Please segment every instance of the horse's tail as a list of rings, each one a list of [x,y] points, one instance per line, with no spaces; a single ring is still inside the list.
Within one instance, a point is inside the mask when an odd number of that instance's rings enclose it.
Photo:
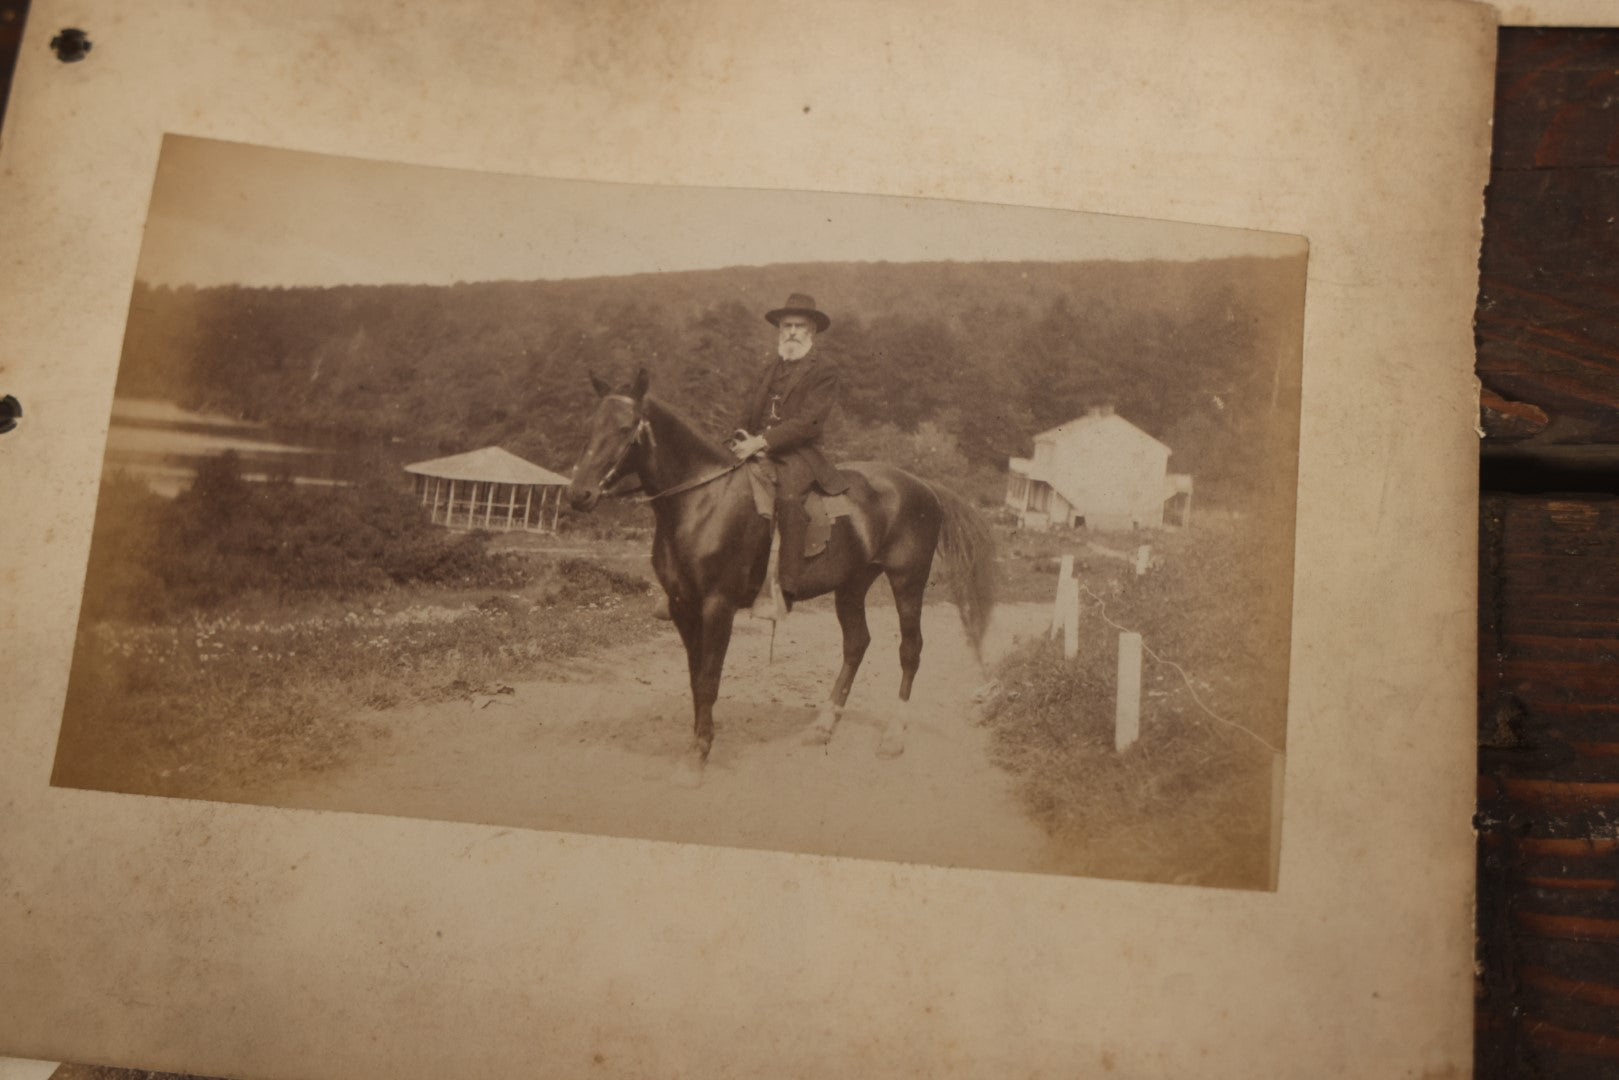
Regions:
[[[996,558],[994,534],[984,517],[960,496],[943,487],[929,484],[942,510],[940,549],[952,601],[957,606],[963,625],[976,656],[981,659],[981,647],[996,601]]]

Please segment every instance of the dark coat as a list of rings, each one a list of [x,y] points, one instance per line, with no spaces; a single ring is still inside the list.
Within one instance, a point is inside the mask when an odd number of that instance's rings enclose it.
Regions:
[[[772,417],[771,406],[771,385],[777,366],[786,362],[774,358],[765,366],[748,400],[747,407],[738,426],[747,432],[764,436],[770,457],[778,463],[778,479],[781,495],[800,496],[813,484],[829,495],[847,491],[848,484],[818,448],[824,426],[839,397],[837,373],[810,354],[794,363],[786,382],[776,392],[782,396]]]

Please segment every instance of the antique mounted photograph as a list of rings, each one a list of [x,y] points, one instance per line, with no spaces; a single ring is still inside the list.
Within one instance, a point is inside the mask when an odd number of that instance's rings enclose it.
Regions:
[[[381,162],[169,135],[163,145],[130,301],[53,784],[68,787],[913,863],[1252,889],[1274,889],[1285,765],[1306,244],[1299,236],[1042,209],[861,195],[560,181]]]

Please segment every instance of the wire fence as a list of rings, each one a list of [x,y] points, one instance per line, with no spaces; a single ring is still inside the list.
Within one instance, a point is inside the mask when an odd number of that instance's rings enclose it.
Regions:
[[[1119,733],[1116,741],[1120,749],[1134,741],[1139,719],[1139,663],[1130,661],[1130,652],[1137,648],[1157,664],[1172,670],[1179,676],[1197,709],[1212,721],[1245,737],[1272,754],[1283,754],[1281,748],[1250,728],[1215,711],[1199,694],[1192,675],[1181,665],[1165,657],[1148,645],[1144,635],[1119,623],[1108,614],[1106,600],[1076,577],[1073,556],[1064,556],[1061,561],[1051,631],[1065,635],[1065,654],[1072,660],[1078,652],[1078,619],[1088,606],[1079,600],[1082,592],[1094,602],[1096,618],[1120,633],[1120,684],[1117,688]],[[1148,549],[1142,548],[1132,559],[1137,576],[1146,573],[1150,562]]]
[[[1122,633],[1135,634],[1142,639],[1141,650],[1154,661],[1175,671],[1182,679],[1190,696],[1199,709],[1215,722],[1241,733],[1272,753],[1279,754],[1283,752],[1280,748],[1246,726],[1221,716],[1206,704],[1198,693],[1190,675],[1181,665],[1160,655],[1147,644],[1143,635],[1121,625],[1108,616],[1104,599],[1082,582],[1078,582],[1079,588],[1094,600],[1098,609],[1098,616],[1103,622]]]

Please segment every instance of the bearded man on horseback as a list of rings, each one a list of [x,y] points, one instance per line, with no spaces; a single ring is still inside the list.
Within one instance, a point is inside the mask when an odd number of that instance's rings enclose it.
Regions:
[[[826,420],[840,398],[836,371],[813,354],[814,337],[829,328],[831,321],[808,294],[793,293],[783,307],[767,312],[764,318],[778,329],[777,356],[765,365],[748,399],[731,442],[733,453],[744,460],[763,453],[776,465],[777,489],[775,516],[779,533],[778,580],[784,595],[794,596],[803,568],[808,519],[803,500],[813,486],[828,496],[848,491],[848,480],[826,459],[819,446]]]
[[[876,578],[886,576],[899,623],[900,702],[908,701],[921,658],[923,604],[936,556],[974,652],[979,650],[995,601],[994,535],[980,514],[962,497],[892,465],[864,461],[833,470],[816,447],[837,395],[837,377],[810,352],[814,334],[831,323],[808,296],[796,294],[766,318],[778,327],[778,358],[762,371],[732,445],[726,447],[649,393],[651,378],[645,367],[619,389],[593,375],[590,381],[600,398],[568,491],[573,509],[588,512],[625,477],[635,478],[653,512],[652,566],[687,655],[693,702],[693,740],[680,773],[685,783],[699,783],[714,737],[713,711],[736,612],[760,598],[771,540],[752,471],[743,466],[757,454],[772,458],[783,478],[775,511],[785,533],[780,577],[802,599],[831,593],[843,641],[842,665],[804,741],[821,746],[830,739],[871,639],[864,605]],[[816,486],[841,494],[849,524],[803,567],[803,493]],[[876,751],[882,757],[904,752],[904,710],[889,715]]]

